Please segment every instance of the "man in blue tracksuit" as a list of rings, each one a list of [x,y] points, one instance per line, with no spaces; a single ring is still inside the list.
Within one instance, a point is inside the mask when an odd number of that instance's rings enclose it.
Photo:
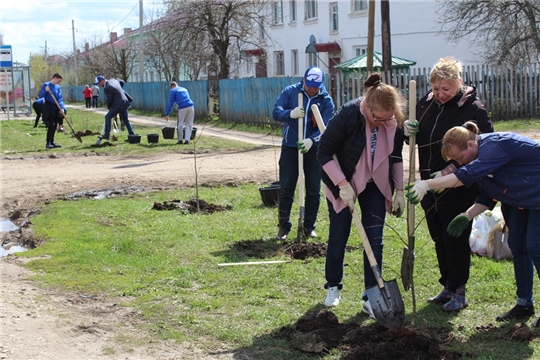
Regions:
[[[99,74],[95,79],[94,84],[104,87],[104,90],[108,111],[105,117],[105,125],[104,134],[99,136],[96,145],[100,145],[102,140],[110,140],[111,122],[116,115],[120,115],[120,119],[128,130],[129,135],[135,135],[135,134],[128,118],[128,109],[130,106],[130,102],[119,81],[113,78],[108,80]]]
[[[302,151],[305,182],[305,204],[304,235],[316,238],[315,225],[320,202],[320,190],[321,178],[319,166],[316,156],[318,143],[321,135],[311,109],[312,104],[316,104],[326,125],[334,113],[334,102],[323,85],[324,74],[320,68],[310,67],[306,71],[301,82],[285,87],[276,101],[273,111],[273,120],[284,123],[282,132],[283,138],[279,166],[280,190],[278,223],[279,229],[277,238],[284,241],[291,229],[290,214],[298,178],[298,151]],[[299,119],[303,119],[303,128],[302,141],[299,141],[298,130]],[[303,93],[303,105],[298,105],[298,93]]]
[[[177,114],[177,120],[178,144],[188,144],[191,137],[195,112],[194,109],[194,104],[190,97],[189,93],[187,89],[179,86],[174,80],[170,84],[170,92],[168,106],[165,113],[167,122],[169,119],[169,115],[175,103],[178,107]],[[185,131],[183,131],[184,125],[185,127]]]
[[[62,120],[65,115],[65,106],[63,102],[62,90],[60,84],[64,78],[60,74],[55,73],[50,81],[46,82],[43,84],[39,93],[39,98],[44,98],[43,111],[43,118],[47,126],[46,149],[59,148],[62,146],[61,145],[54,143],[54,137],[58,124],[61,124]]]

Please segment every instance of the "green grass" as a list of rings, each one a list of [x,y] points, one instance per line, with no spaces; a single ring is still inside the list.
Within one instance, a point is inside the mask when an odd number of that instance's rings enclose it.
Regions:
[[[4,155],[34,155],[55,153],[60,154],[72,153],[79,154],[90,152],[102,155],[137,155],[193,151],[193,147],[196,146],[197,151],[202,153],[212,151],[241,149],[245,150],[255,148],[255,145],[213,137],[204,136],[204,124],[194,124],[198,129],[195,140],[188,146],[179,147],[176,143],[177,139],[164,139],[162,135],[161,126],[156,125],[148,126],[132,123],[135,132],[141,135],[141,142],[137,144],[129,144],[124,141],[127,137],[127,131],[117,133],[118,141],[110,141],[118,146],[106,147],[92,147],[96,140],[98,135],[82,136],[82,143],[72,136],[68,124],[64,122],[66,133],[56,133],[54,141],[63,147],[53,150],[45,149],[47,128],[41,124],[34,128],[34,119],[31,120],[20,120],[0,121],[1,142],[0,147]],[[100,133],[104,123],[104,115],[73,109],[68,109],[68,116],[76,131]],[[148,143],[146,134],[159,133],[159,141],[156,145]]]
[[[35,281],[64,290],[110,297],[122,306],[134,307],[146,321],[141,326],[156,338],[195,343],[203,349],[212,349],[216,341],[230,349],[241,350],[258,359],[313,359],[275,336],[281,327],[292,325],[307,312],[321,308],[324,297],[324,259],[294,260],[284,264],[271,265],[218,267],[218,263],[269,260],[289,260],[274,238],[277,232],[277,209],[263,206],[256,185],[247,184],[234,187],[200,187],[200,198],[217,205],[232,205],[232,210],[206,215],[190,215],[175,211],[152,211],[153,203],[176,199],[188,200],[194,197],[195,189],[186,188],[169,191],[137,193],[122,197],[99,200],[57,201],[45,206],[41,214],[32,219],[33,229],[43,245],[16,256],[34,258],[26,266],[35,271]],[[457,314],[447,314],[424,301],[440,291],[439,276],[433,243],[428,234],[422,211],[417,209],[416,219],[420,224],[416,231],[415,288],[417,307],[415,323],[418,327],[441,327],[453,330],[454,337],[446,343],[450,350],[461,352],[464,359],[509,359],[540,358],[540,346],[537,340],[526,342],[511,341],[508,332],[513,323],[498,324],[494,320],[496,315],[508,310],[515,303],[515,288],[512,263],[473,256],[468,290],[469,307]],[[353,228],[348,244],[358,248],[347,253],[345,258],[343,302],[333,311],[341,322],[374,323],[360,314],[363,279],[361,241]],[[10,154],[41,153],[45,133],[30,134],[33,123],[22,121],[2,121],[1,126],[2,150]],[[406,242],[406,219],[388,216],[386,221],[383,275],[386,281],[396,278],[401,288],[400,273],[402,250]],[[109,153],[128,154],[139,151],[148,154],[174,150],[161,142],[155,146],[122,144],[115,148],[98,149]],[[234,244],[242,241],[263,239],[265,246],[263,259],[235,250]],[[329,225],[327,206],[322,200],[317,225],[320,243],[327,241]],[[88,151],[66,136],[61,152],[79,152]],[[412,320],[412,294],[402,290],[408,325]],[[226,145],[207,144],[209,152],[223,146],[243,146],[229,141]],[[493,324],[494,328],[486,333],[478,332],[475,327]],[[340,353],[334,352],[319,359],[340,359]],[[88,120],[91,126],[101,126],[102,118]],[[511,124],[512,130],[526,125],[497,122],[495,126]],[[528,126],[539,129],[538,122],[532,120]],[[291,214],[300,213],[295,203]],[[50,258],[36,258],[50,254]]]

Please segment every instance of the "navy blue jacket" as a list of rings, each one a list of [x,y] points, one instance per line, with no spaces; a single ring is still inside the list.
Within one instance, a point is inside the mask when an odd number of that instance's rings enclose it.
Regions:
[[[460,168],[454,173],[465,186],[470,186],[475,183],[479,184],[481,192],[476,202],[492,208],[496,200],[514,207],[532,210],[540,210],[540,144],[524,136],[513,133],[491,133],[478,135],[478,154],[476,159]]]
[[[325,125],[326,125],[334,113],[334,102],[323,85],[318,94],[311,98],[308,96],[303,87],[303,82],[285,87],[277,99],[272,114],[275,121],[284,122],[282,133],[283,137],[282,145],[296,148],[298,139],[298,119],[292,119],[290,116],[291,111],[298,106],[298,94],[303,93],[303,105],[305,112],[303,128],[304,132],[303,139],[310,138],[314,143],[318,143],[321,134],[312,113],[311,108],[312,104],[317,104]]]

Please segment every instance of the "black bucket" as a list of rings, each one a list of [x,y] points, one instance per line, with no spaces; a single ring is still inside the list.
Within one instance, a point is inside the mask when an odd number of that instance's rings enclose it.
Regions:
[[[176,128],[174,127],[162,127],[162,133],[163,139],[174,139]]]
[[[197,129],[198,131],[197,127],[192,127],[192,131],[191,135],[190,140],[194,140],[194,139],[196,135]],[[185,127],[183,127],[182,134],[181,140],[182,139],[186,138],[185,137]]]
[[[158,143],[159,138],[159,134],[147,134],[147,137],[148,143]]]
[[[278,186],[272,186],[274,187],[269,187],[259,188],[259,190],[263,204],[266,206],[274,206],[278,204],[279,202],[279,195],[280,187]]]
[[[128,135],[128,143],[132,144],[136,144],[140,143],[141,137],[140,135],[136,134],[132,135]]]

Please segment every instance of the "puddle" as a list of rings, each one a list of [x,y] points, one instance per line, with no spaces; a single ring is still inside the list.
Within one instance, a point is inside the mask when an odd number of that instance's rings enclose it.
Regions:
[[[127,188],[112,188],[96,190],[86,190],[77,192],[70,194],[65,195],[64,198],[67,200],[77,200],[85,198],[90,199],[94,199],[98,200],[118,196],[126,195],[133,192],[141,192],[149,189],[142,187],[129,187]]]
[[[22,246],[18,245],[14,245],[13,243],[9,243],[1,246],[0,249],[0,257],[3,257],[13,253],[27,251],[28,249]],[[19,229],[19,226],[18,226],[10,220],[4,218],[0,218],[0,233],[15,231]]]
[[[4,248],[4,246],[0,247],[0,257],[4,257],[11,254],[18,252],[23,252],[28,250],[28,249],[19,245],[12,245],[14,246],[9,246],[9,249]]]
[[[0,218],[0,232],[5,232],[14,231],[19,229],[20,228],[11,221],[11,220],[3,218]]]

